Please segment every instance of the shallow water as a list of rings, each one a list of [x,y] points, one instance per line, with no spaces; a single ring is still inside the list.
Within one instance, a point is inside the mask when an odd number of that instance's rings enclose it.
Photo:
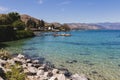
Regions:
[[[7,49],[12,52],[17,53],[23,53],[27,54],[31,56],[37,56],[45,58],[46,60],[51,62],[56,65],[55,66],[60,68],[62,67],[67,68],[73,73],[85,74],[88,77],[92,80],[120,80],[120,31],[118,30],[101,30],[97,31],[90,30],[92,31],[87,30],[89,31],[76,31],[66,32],[69,33],[73,36],[68,37],[58,36],[60,37],[55,37],[50,34],[54,34],[52,33],[43,33],[43,34],[39,36],[39,35],[33,38],[24,40],[15,41],[4,43],[7,45],[6,48]],[[72,60],[76,60],[78,62],[69,63],[65,63]]]

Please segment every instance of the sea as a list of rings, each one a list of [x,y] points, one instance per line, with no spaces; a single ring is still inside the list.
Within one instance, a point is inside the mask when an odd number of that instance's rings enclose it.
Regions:
[[[120,80],[120,30],[71,30],[73,31],[65,32],[58,32],[58,34],[70,34],[72,35],[67,37],[63,36],[54,36],[52,35],[56,33],[54,32],[49,32],[37,33],[37,36],[36,36],[32,38],[15,41],[8,42],[2,43],[6,46],[3,47],[12,53],[21,53],[26,54],[32,57],[34,57],[41,58],[42,60],[50,62],[55,65],[56,68],[67,68],[70,72],[74,74],[75,73],[82,75],[84,75],[92,80]]]

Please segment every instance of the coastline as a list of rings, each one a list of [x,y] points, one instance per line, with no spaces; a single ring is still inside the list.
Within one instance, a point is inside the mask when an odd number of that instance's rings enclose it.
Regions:
[[[0,78],[1,80],[5,80],[10,77],[8,77],[8,73],[8,72],[10,73],[15,72],[12,69],[13,65],[15,69],[21,69],[20,73],[17,74],[24,74],[24,77],[21,79],[19,79],[20,80],[22,80],[22,79],[25,80],[90,80],[84,75],[74,74],[70,73],[67,69],[61,68],[62,69],[57,69],[54,65],[48,62],[49,63],[43,63],[43,61],[36,59],[29,58],[28,56],[20,54],[16,55],[12,55],[12,57],[10,58],[5,55],[8,55],[8,52],[4,51],[0,51],[2,52],[0,54],[4,54],[2,53],[6,54],[0,58]],[[21,75],[17,75],[18,78]],[[9,75],[9,76],[13,76],[11,75]],[[19,80],[18,79],[17,79],[15,80]],[[6,75],[7,73],[7,77]]]

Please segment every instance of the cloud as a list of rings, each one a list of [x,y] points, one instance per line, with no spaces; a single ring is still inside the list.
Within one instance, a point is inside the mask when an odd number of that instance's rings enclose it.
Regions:
[[[71,3],[71,1],[69,0],[62,2],[57,5],[67,5]]]
[[[39,4],[43,4],[43,0],[39,0]]]
[[[0,7],[0,12],[3,12],[8,11],[8,8],[1,6]]]

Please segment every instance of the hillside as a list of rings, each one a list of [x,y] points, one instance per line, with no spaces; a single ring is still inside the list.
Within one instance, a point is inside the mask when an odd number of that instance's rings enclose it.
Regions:
[[[37,24],[39,20],[39,19],[32,17],[26,14],[21,14],[23,15],[19,15],[21,16],[21,20],[26,23],[29,19],[31,19],[35,21]]]
[[[77,29],[88,30],[93,30],[102,29],[98,27],[99,26],[93,25],[82,23],[68,23],[67,26],[68,24],[69,28],[73,30],[73,29]]]

